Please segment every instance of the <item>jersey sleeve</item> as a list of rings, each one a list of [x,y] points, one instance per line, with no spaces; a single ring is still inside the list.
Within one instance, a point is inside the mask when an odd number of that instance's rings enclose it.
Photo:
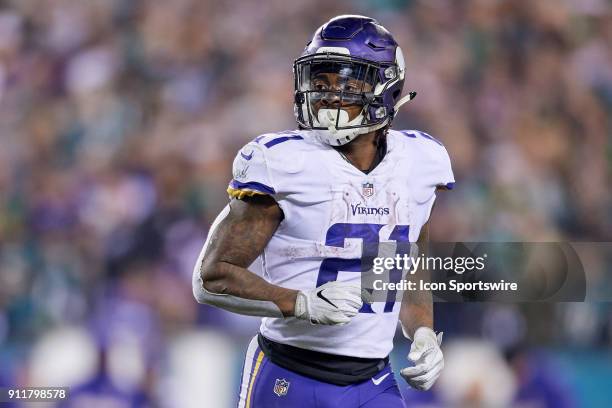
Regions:
[[[428,221],[436,198],[436,191],[453,189],[455,182],[454,176],[449,155],[445,147],[441,142],[424,132],[417,131],[417,138],[411,139],[413,148],[411,157],[413,160],[413,169],[412,174],[415,180],[413,194],[414,199],[421,211],[416,212],[422,215],[423,224]],[[417,239],[418,235],[414,237]]]
[[[436,160],[436,181],[437,179],[436,188],[439,189],[446,190],[450,190],[454,188],[455,180],[453,172],[449,155],[445,147],[442,145],[437,148],[435,156]]]
[[[275,185],[272,179],[264,150],[257,142],[251,142],[246,145],[239,151],[234,159],[232,173],[233,177],[229,184],[227,191],[230,197],[240,199],[246,196],[261,195],[267,195],[274,196],[276,193]]]
[[[399,139],[403,141],[403,145],[405,149],[405,157],[410,164],[410,171],[412,180],[414,199],[421,204],[435,199],[435,194],[436,190],[448,190],[453,189],[455,182],[454,176],[449,155],[445,147],[439,140],[424,132],[416,130],[403,130],[396,133]]]

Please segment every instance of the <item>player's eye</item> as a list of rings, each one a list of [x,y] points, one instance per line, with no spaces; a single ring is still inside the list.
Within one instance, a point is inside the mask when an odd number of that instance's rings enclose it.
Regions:
[[[314,81],[313,86],[314,89],[317,90],[326,90],[329,88],[327,83],[323,81]]]

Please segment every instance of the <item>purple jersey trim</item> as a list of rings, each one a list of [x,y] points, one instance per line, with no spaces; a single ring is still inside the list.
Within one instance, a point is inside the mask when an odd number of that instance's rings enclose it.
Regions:
[[[297,136],[285,136],[274,139],[264,144],[267,148],[273,147],[274,146],[280,143],[282,143],[289,140],[303,140],[303,137],[299,135],[295,135]]]
[[[230,187],[237,190],[241,190],[245,189],[271,195],[276,194],[274,189],[262,183],[254,182],[250,182],[244,183],[234,180],[230,181]]]

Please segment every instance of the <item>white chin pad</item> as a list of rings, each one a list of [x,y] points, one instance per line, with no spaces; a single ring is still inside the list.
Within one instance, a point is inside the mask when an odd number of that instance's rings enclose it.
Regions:
[[[339,127],[350,125],[349,120],[348,114],[346,110],[335,108],[337,109],[319,109],[317,116],[318,121],[322,127],[326,127],[333,132],[337,131],[336,129],[336,125]],[[339,112],[339,118],[337,117]]]
[[[336,129],[336,120],[338,119],[337,127],[344,127],[353,126],[361,124],[363,120],[363,113],[361,113],[351,121],[346,110],[337,109],[320,109],[317,113],[317,118],[318,124],[315,126],[325,127],[325,130],[315,130],[315,132],[322,141],[333,146],[343,145],[351,141],[361,134],[364,134],[381,128],[387,125],[388,121],[385,121],[377,125],[343,129]]]

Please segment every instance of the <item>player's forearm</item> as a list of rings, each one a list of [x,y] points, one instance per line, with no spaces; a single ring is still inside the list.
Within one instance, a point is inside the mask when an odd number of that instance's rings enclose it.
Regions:
[[[293,316],[297,291],[271,284],[245,268],[237,266],[227,262],[220,261],[214,263],[209,266],[203,265],[200,274],[202,288],[211,295],[218,295],[204,297],[205,302],[220,307],[236,312],[235,305],[237,300],[268,302],[274,304],[283,316]],[[251,303],[254,309],[242,314],[269,316],[269,306],[264,303]],[[222,296],[230,296],[235,298],[233,302],[228,302]]]
[[[409,296],[411,299],[403,303],[400,312],[400,322],[405,334],[410,338],[414,338],[415,331],[420,327],[428,327],[433,329],[433,303],[431,293],[426,291],[421,291],[413,293],[406,293],[405,296]]]
[[[412,339],[416,330],[420,327],[428,327],[433,329],[433,300],[431,291],[427,290],[419,289],[405,292],[402,301],[399,318],[405,335]],[[427,222],[422,228],[417,242],[418,246],[418,252],[424,256],[428,256],[429,250],[428,246],[429,240],[429,223]],[[418,281],[426,282],[430,282],[430,275],[429,271],[419,267],[414,274],[408,275],[408,279],[416,283],[415,287],[419,288],[423,287]]]
[[[413,340],[415,331],[420,327],[428,327],[433,329],[433,301],[431,292],[428,290],[415,290],[406,292],[402,301],[399,318],[404,334]],[[412,275],[412,280],[429,280],[425,273],[422,272]]]

